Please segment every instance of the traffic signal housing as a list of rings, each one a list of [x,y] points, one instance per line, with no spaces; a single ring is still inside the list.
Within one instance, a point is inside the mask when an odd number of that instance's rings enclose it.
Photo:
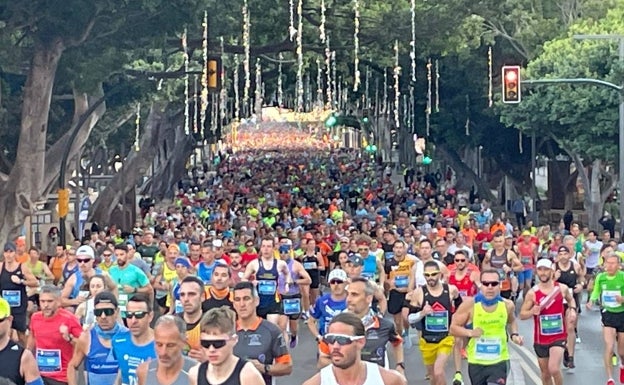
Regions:
[[[331,114],[325,121],[325,125],[327,128],[331,128],[337,125],[338,124],[338,120],[335,114]]]
[[[515,104],[520,103],[521,99],[521,87],[520,66],[503,66],[502,69],[503,84],[502,91],[503,103],[510,104]]]
[[[58,193],[58,213],[60,218],[63,218],[67,216],[69,212],[69,210],[70,190],[66,188],[62,189],[59,189],[57,193]]]
[[[207,63],[207,87],[210,92],[215,92],[220,91],[222,86],[221,81],[221,76],[223,69],[222,65],[222,61],[220,57],[215,56],[213,57],[209,57]]]

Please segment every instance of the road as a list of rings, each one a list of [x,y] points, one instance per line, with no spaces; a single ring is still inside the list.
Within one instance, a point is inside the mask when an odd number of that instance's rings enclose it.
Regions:
[[[596,311],[590,312],[584,310],[580,317],[579,328],[582,343],[577,345],[575,356],[576,369],[574,374],[568,373],[563,368],[565,385],[582,385],[607,383],[602,365],[602,339],[600,319],[600,313]],[[519,321],[519,331],[526,341],[521,348],[510,342],[511,368],[507,385],[541,385],[540,374],[536,356],[533,350],[533,320]],[[300,384],[317,372],[316,365],[316,344],[304,324],[300,323],[300,331],[299,344],[292,352],[294,363],[294,369],[292,375],[276,379],[278,385],[289,385]],[[406,375],[410,385],[425,385],[430,383],[424,379],[425,371],[418,346],[414,346],[405,353]],[[446,371],[449,385],[454,373],[452,361],[450,359]],[[470,383],[467,375],[466,362],[463,361],[463,372],[466,385]],[[617,373],[614,374],[617,382]]]

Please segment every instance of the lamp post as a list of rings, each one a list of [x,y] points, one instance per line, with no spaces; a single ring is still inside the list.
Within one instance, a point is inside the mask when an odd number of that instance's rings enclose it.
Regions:
[[[618,186],[619,192],[618,197],[619,211],[619,215],[621,231],[624,229],[624,96],[622,93],[622,89],[624,89],[624,84],[621,84],[619,92],[619,138],[618,145],[619,149],[618,172]],[[618,40],[618,58],[622,64],[624,61],[624,35],[595,34],[581,34],[579,35],[573,35],[574,39],[581,40]]]

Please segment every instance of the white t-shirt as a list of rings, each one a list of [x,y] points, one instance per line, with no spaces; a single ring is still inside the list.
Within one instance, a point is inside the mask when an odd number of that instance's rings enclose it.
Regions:
[[[366,379],[362,385],[379,385],[384,383],[378,365],[374,363],[364,361],[366,368]],[[336,378],[334,374],[334,365],[329,365],[320,370],[321,381],[320,384],[323,385],[340,385]]]

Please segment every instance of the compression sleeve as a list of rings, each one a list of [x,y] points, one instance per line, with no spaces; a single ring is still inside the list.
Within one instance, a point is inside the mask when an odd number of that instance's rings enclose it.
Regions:
[[[41,377],[38,377],[34,380],[26,383],[26,385],[44,385],[44,383]]]

